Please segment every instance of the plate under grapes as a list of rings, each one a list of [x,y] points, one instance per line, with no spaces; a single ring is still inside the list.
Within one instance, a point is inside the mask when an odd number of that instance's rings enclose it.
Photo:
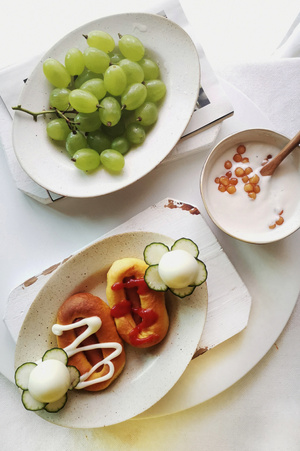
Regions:
[[[22,111],[15,111],[13,126],[13,145],[18,160],[25,172],[38,184],[48,190],[63,196],[82,198],[101,196],[121,189],[140,179],[156,167],[173,149],[183,133],[193,113],[200,86],[200,70],[198,54],[190,37],[181,27],[162,16],[144,13],[127,13],[100,18],[73,31],[55,44],[43,57],[28,79],[23,89],[19,102],[23,108],[32,112],[39,112],[49,109],[50,94],[55,87],[45,76],[43,70],[43,63],[51,57],[64,65],[66,55],[70,49],[77,48],[84,54],[89,45],[86,37],[94,30],[100,30],[109,34],[115,42],[115,50],[121,49],[120,37],[129,35],[139,39],[144,46],[145,52],[143,59],[149,59],[159,66],[159,79],[164,83],[166,90],[164,97],[157,102],[149,98],[157,106],[158,118],[154,124],[144,127],[145,137],[141,144],[132,143],[129,152],[120,151],[125,164],[121,170],[122,162],[117,161],[117,170],[110,168],[110,154],[100,159],[99,168],[92,170],[86,170],[85,166],[78,168],[80,159],[74,162],[74,157],[67,152],[64,140],[53,140],[47,133],[47,124],[55,118],[57,113],[41,114],[33,121],[33,116]],[[125,122],[143,124],[135,115],[135,111],[124,111]],[[105,98],[114,97],[120,103],[122,114],[126,106],[122,100],[122,96],[113,95],[107,92]],[[100,127],[113,135],[114,125],[101,123]],[[76,121],[71,114],[69,126],[71,132],[76,132]],[[76,79],[76,73],[67,87],[71,90],[75,90],[74,86]],[[129,49],[129,55],[123,53],[120,58],[133,59]],[[96,116],[104,108],[97,105]],[[115,60],[111,60],[110,65],[119,65]],[[147,87],[146,76],[142,84]],[[87,132],[83,130],[83,136],[88,137]],[[93,146],[87,141],[87,148]],[[107,54],[112,58],[113,52]],[[90,55],[84,60],[89,61]],[[124,130],[122,136],[127,136]],[[108,167],[104,166],[108,160]],[[85,153],[82,158],[84,163]]]

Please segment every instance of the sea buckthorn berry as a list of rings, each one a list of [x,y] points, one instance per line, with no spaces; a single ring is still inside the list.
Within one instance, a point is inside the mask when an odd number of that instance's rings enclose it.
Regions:
[[[220,183],[223,185],[228,186],[229,182],[229,181],[228,177],[226,177],[222,176],[221,178],[220,176]]]
[[[219,184],[220,182],[220,178],[218,177],[216,177],[214,181],[215,181],[215,183]]]
[[[234,185],[236,185],[238,182],[237,178],[230,178],[229,180],[229,184]]]
[[[283,217],[281,215],[278,220],[276,222],[277,225],[282,225],[284,221]]]
[[[244,190],[248,193],[253,192],[253,185],[250,183],[246,183],[244,186]]]
[[[241,162],[242,160],[242,159],[241,155],[237,153],[237,155],[236,153],[233,157],[233,160],[236,162]]]
[[[243,145],[239,145],[237,148],[237,153],[242,154],[246,152],[246,147]]]
[[[228,171],[228,173],[227,171],[225,175],[229,178],[231,178],[232,174],[232,171]]]
[[[245,172],[243,168],[239,167],[238,166],[235,170],[235,174],[237,177],[241,177],[244,176]]]
[[[234,185],[229,185],[227,188],[227,192],[230,194],[234,194],[236,191],[236,189]]]
[[[249,192],[248,195],[250,198],[254,200],[256,197],[256,193],[254,192]]]
[[[242,163],[248,163],[249,162],[249,158],[245,157],[242,159]]]
[[[224,165],[225,169],[230,169],[232,167],[232,163],[228,160],[226,161],[225,161]]]
[[[245,170],[245,174],[248,175],[253,172],[252,168],[251,167],[247,167]]]
[[[221,184],[219,184],[218,189],[219,191],[224,192],[226,191],[226,189],[225,185]]]
[[[271,224],[273,225],[269,225],[269,229],[274,229],[276,226],[276,224]]]
[[[256,194],[260,192],[260,186],[256,184],[257,185],[254,185],[253,189]]]
[[[260,179],[258,175],[256,173],[255,175],[251,177],[249,181],[251,182],[249,183],[256,184],[258,183]]]
[[[249,181],[249,177],[246,175],[242,177],[242,181],[245,183],[247,183]]]

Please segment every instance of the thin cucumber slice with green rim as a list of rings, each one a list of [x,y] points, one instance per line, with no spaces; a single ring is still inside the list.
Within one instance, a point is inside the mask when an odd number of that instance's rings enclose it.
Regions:
[[[172,293],[178,297],[183,298],[192,294],[196,287],[194,286],[187,286],[189,287],[174,289],[176,288],[169,288]]]
[[[26,362],[17,368],[15,372],[15,382],[17,386],[23,390],[28,390],[28,384],[30,375],[32,371],[37,365],[36,363],[32,362]]]
[[[193,257],[197,258],[199,254],[199,250],[197,245],[191,239],[185,238],[179,238],[181,239],[176,240],[172,246],[171,249],[172,251],[177,250],[184,250],[192,255]]]
[[[160,242],[153,242],[145,247],[144,252],[144,258],[145,262],[149,265],[157,265],[164,254],[169,251],[169,247],[164,244]]]
[[[76,387],[80,380],[80,373],[78,369],[74,366],[67,366],[68,372],[69,370],[71,385],[70,383],[69,390],[71,390]]]
[[[53,348],[51,349],[46,351],[43,356],[42,359],[44,361],[49,359],[53,359],[58,360],[67,365],[68,361],[68,357],[66,352],[61,348]]]
[[[22,402],[24,406],[27,410],[34,411],[38,411],[44,409],[46,405],[47,404],[39,401],[38,401],[34,398],[32,396],[28,390],[24,390],[22,394]]]
[[[149,288],[155,291],[159,291],[164,292],[168,290],[168,286],[163,282],[159,274],[158,269],[158,263],[157,265],[153,265],[148,267],[145,272],[144,279]]]
[[[68,398],[66,393],[63,397],[58,400],[57,401],[46,404],[44,408],[47,412],[51,413],[55,413],[59,411],[64,407],[66,403]]]
[[[205,282],[207,278],[207,270],[206,266],[203,261],[196,259],[198,266],[198,274],[194,284],[195,286],[199,286]]]

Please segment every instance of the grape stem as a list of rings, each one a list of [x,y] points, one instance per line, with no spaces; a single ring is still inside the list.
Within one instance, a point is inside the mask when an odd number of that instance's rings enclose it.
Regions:
[[[33,116],[34,121],[37,121],[38,116],[52,113],[51,114],[55,113],[66,121],[70,128],[76,127],[77,123],[73,121],[64,114],[66,113],[59,110],[59,109],[55,108],[38,112],[34,112],[22,107],[21,105],[17,105],[17,106],[11,108],[14,110],[20,111],[28,114],[32,116]],[[73,109],[74,110],[68,110],[65,112],[69,113],[77,114],[77,111]]]

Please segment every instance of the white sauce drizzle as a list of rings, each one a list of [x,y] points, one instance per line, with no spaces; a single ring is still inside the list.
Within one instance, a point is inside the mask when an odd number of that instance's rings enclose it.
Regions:
[[[81,334],[68,346],[63,349],[67,354],[69,358],[79,352],[82,352],[94,349],[103,349],[114,348],[114,351],[108,356],[100,361],[90,369],[90,371],[80,376],[80,381],[75,388],[78,389],[84,389],[85,387],[105,381],[109,379],[113,376],[115,369],[112,360],[122,353],[122,344],[115,342],[91,344],[91,345],[78,347],[85,339],[99,330],[102,324],[102,322],[100,318],[96,316],[93,317],[85,318],[75,323],[67,325],[54,324],[52,328],[53,333],[58,336],[62,335],[63,331],[67,331],[86,325],[87,329]],[[99,367],[105,364],[109,366],[109,372],[105,375],[95,379],[88,381],[87,380]]]

